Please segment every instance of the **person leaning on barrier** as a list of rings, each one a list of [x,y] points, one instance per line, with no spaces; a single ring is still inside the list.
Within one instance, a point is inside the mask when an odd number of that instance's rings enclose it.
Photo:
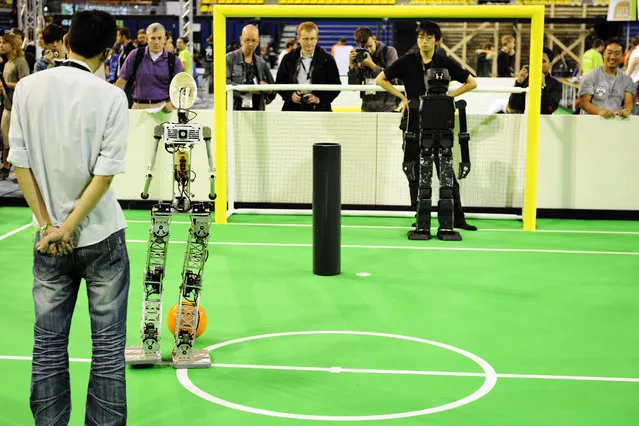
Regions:
[[[242,84],[272,84],[274,81],[267,62],[261,57],[256,55],[255,51],[259,44],[259,31],[257,27],[253,25],[248,25],[243,28],[240,40],[240,48],[231,52],[226,55],[226,83],[235,85]],[[242,92],[234,91],[234,95],[233,110],[264,110],[266,104],[269,104],[275,98],[276,94],[272,92],[262,92],[258,91],[248,92]]]
[[[447,69],[452,79],[463,84],[448,94],[452,97],[456,97],[477,87],[477,83],[470,73],[452,59],[435,54],[436,41],[441,38],[441,30],[436,23],[428,21],[421,21],[416,28],[417,46],[412,48],[401,58],[378,75],[376,81],[379,86],[401,99],[403,106],[403,117],[400,127],[405,133],[409,100],[416,100],[426,93],[425,80],[426,71],[433,68],[442,68]],[[457,179],[454,178],[453,187],[454,213],[454,227],[467,230],[476,230],[477,228],[467,223],[463,212]],[[414,158],[405,169],[409,184],[411,205],[416,208],[418,195],[419,158]],[[389,80],[400,78],[404,83],[406,95],[394,87]],[[435,164],[439,175],[439,158],[435,155]]]
[[[285,55],[277,73],[276,84],[328,84],[337,85],[341,84],[338,68],[334,58],[318,45],[318,27],[312,22],[304,22],[299,25],[297,35],[300,46]],[[284,99],[283,111],[332,111],[331,103],[339,95],[339,91],[297,91],[279,91],[280,96]]]
[[[544,47],[542,58],[542,82],[541,105],[540,114],[552,114],[558,109],[562,94],[562,84],[550,75],[552,65],[551,65],[554,55],[550,49]],[[526,93],[511,93],[506,109],[508,113],[524,113],[526,105]],[[525,88],[529,87],[529,66],[524,66],[520,71],[515,83],[515,87]]]
[[[372,33],[371,29],[367,27],[360,27],[355,30],[355,40],[357,44],[357,48],[351,51],[349,57],[348,83],[355,85],[359,84],[374,85],[376,77],[387,67],[398,60],[398,55],[396,49],[381,42],[376,40]],[[367,92],[359,92],[362,99],[362,111],[367,112],[392,112],[396,110],[398,103],[397,97],[389,93],[382,91],[369,93]]]
[[[618,68],[624,52],[624,41],[619,38],[611,38],[605,42],[603,54],[604,61],[602,65],[591,71],[582,79],[579,90],[581,114],[599,115],[605,118],[610,118],[616,116],[626,118],[631,115],[634,105],[634,96],[636,88],[631,78]]]

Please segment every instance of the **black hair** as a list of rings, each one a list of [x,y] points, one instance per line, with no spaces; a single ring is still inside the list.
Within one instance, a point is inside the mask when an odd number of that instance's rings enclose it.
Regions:
[[[618,37],[613,37],[606,40],[604,46],[604,50],[611,44],[617,44],[622,47],[622,52],[626,51],[625,50],[625,42],[622,38]]]
[[[126,39],[130,39],[131,37],[129,28],[123,26],[118,28],[118,32],[122,37],[123,35]]]
[[[603,40],[596,38],[598,39],[595,39],[592,45],[592,48],[596,48],[595,49],[604,45],[604,41]]]
[[[71,24],[68,36],[69,47],[73,52],[86,58],[92,58],[103,52],[108,48],[112,48],[116,40],[117,26],[115,19],[107,12],[96,10],[89,10],[76,13],[72,18]]]
[[[435,23],[431,21],[422,21],[418,23],[416,30],[416,35],[419,35],[421,33],[434,36],[436,41],[440,41],[442,34],[440,27]]]
[[[365,26],[360,26],[355,30],[354,34],[356,43],[361,43],[359,44],[365,45],[368,41],[370,37],[374,37],[372,31],[369,27]]]
[[[554,54],[550,48],[546,47],[543,48],[543,53],[547,55],[550,63],[552,63],[552,62],[554,58]]]
[[[49,24],[44,27],[42,34],[42,38],[45,44],[49,44],[58,41],[62,41],[64,36],[64,29],[60,25],[54,24]]]

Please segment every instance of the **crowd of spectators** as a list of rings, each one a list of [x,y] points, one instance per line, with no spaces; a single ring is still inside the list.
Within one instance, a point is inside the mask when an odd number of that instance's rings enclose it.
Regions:
[[[96,73],[125,91],[131,108],[173,110],[168,91],[171,78],[183,70],[197,78],[196,68],[204,68],[204,80],[208,85],[208,92],[213,94],[213,37],[209,37],[198,52],[191,55],[188,48],[189,40],[186,36],[175,39],[161,24],[155,23],[144,29],[140,29],[134,34],[126,27],[119,27],[112,55]],[[266,49],[262,46],[258,28],[252,25],[244,27],[238,44],[233,40],[227,47],[227,84],[278,83],[341,84],[340,76],[334,55],[337,49],[348,45],[348,39],[343,38],[327,52],[319,46],[319,29],[313,22],[300,24],[296,38],[287,39],[279,55],[271,42]],[[639,82],[639,35],[626,46],[624,39],[594,40],[591,48],[584,53],[580,66],[579,110],[580,114],[595,114],[606,118],[639,115],[637,86]],[[25,39],[22,31],[15,28],[0,37],[0,102],[3,106],[0,128],[3,139],[2,161],[0,169],[0,180],[9,177],[7,133],[10,125],[11,96],[17,82],[29,74],[58,66],[67,58],[66,36],[62,26],[49,24],[37,32],[37,43],[43,53],[37,58],[34,44]],[[372,85],[379,74],[399,59],[396,49],[377,40],[369,27],[359,27],[354,34],[355,46],[348,55],[348,83]],[[515,73],[514,60],[517,47],[514,35],[502,35],[499,51],[490,41],[475,50],[474,75],[478,77],[515,77],[514,87],[528,88],[530,67],[525,65]],[[262,110],[278,95],[283,98],[283,110],[306,111],[332,111],[331,104],[340,91],[275,91],[258,91],[242,94],[235,92],[234,109]],[[553,76],[552,67],[554,56],[552,49],[543,48],[541,114],[552,114],[558,109],[562,93],[562,84]],[[385,91],[361,92],[361,109],[365,112],[401,111],[400,99]],[[498,100],[488,113],[524,113],[526,108],[525,93],[511,95],[508,100]],[[435,55],[446,58],[447,50],[442,46],[443,35],[435,42]],[[401,79],[393,79],[392,84],[402,84]],[[274,79],[270,68],[278,68]]]

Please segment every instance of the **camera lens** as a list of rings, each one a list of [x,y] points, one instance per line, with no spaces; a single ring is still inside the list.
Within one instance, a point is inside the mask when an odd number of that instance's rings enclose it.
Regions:
[[[181,129],[182,130],[178,130],[178,138],[182,139],[186,139],[188,135],[188,134],[187,130]]]

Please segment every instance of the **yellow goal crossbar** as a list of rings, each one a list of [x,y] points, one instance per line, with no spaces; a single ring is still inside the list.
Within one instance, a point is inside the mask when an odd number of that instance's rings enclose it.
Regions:
[[[226,122],[227,118],[226,91],[226,18],[296,18],[302,20],[311,20],[315,18],[351,18],[356,19],[379,18],[409,19],[468,18],[499,18],[531,19],[529,92],[528,109],[525,187],[523,216],[524,230],[533,231],[536,227],[536,216],[540,117],[542,61],[544,14],[544,6],[509,6],[493,5],[471,6],[342,6],[252,5],[248,6],[236,5],[216,5],[213,9],[214,49],[214,116],[215,158],[218,177],[216,181],[215,222],[219,224],[227,223],[227,191]]]

